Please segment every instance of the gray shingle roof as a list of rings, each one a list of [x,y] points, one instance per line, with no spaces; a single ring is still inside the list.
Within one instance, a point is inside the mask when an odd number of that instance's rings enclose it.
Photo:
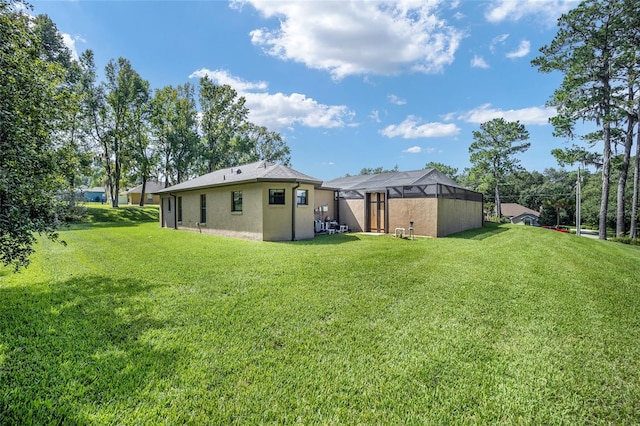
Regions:
[[[501,215],[508,217],[516,217],[525,214],[530,214],[539,217],[540,213],[536,211],[523,206],[516,203],[501,203]]]
[[[212,172],[187,181],[155,192],[159,194],[180,191],[199,189],[208,187],[223,186],[242,183],[265,181],[277,181],[298,182],[307,183],[319,186],[322,182],[319,180],[297,171],[286,166],[265,161],[257,162],[223,169]]]
[[[456,187],[462,187],[452,179],[435,169],[427,169],[403,172],[391,172],[372,175],[363,175],[344,177],[332,180],[324,183],[325,186],[339,188],[343,190],[374,190],[392,187],[422,185],[434,184],[438,183]]]
[[[145,193],[149,194],[150,193],[156,193],[164,189],[164,184],[163,184],[156,182],[147,182],[145,188]],[[124,192],[124,194],[142,193],[142,184],[139,185]]]

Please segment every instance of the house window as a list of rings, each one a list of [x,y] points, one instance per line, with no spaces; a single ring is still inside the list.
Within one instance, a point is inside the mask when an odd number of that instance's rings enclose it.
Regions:
[[[178,222],[182,222],[182,197],[178,197],[177,200],[177,218]]]
[[[153,201],[153,194],[149,193],[148,195],[147,193],[147,201],[148,203],[152,203]]]
[[[233,191],[232,194],[232,212],[242,212],[243,208],[243,204],[242,191]]]
[[[166,199],[168,200],[168,211],[171,212],[171,198]]]
[[[297,190],[297,204],[300,205],[308,205],[308,190]]]
[[[285,189],[269,189],[269,204],[272,205],[284,205],[285,203]]]
[[[201,194],[200,197],[200,211],[201,209],[200,216],[200,223],[206,223],[206,194]]]

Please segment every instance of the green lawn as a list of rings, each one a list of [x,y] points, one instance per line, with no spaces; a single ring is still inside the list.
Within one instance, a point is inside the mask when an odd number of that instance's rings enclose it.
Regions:
[[[349,234],[322,236],[307,242],[283,243],[253,242],[158,228],[157,222],[125,220],[139,214],[129,208],[117,213],[89,209],[93,222],[61,232],[67,247],[42,239],[31,266],[17,275],[0,269],[0,424],[425,424],[636,424],[640,422],[640,247],[604,242],[536,228],[497,225],[440,239],[399,240],[392,237]]]

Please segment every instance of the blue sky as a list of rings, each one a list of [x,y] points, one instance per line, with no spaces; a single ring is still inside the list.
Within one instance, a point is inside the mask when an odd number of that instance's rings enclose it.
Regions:
[[[520,156],[522,165],[530,171],[559,166],[549,152],[554,148],[566,146],[566,140],[554,138],[548,119],[555,111],[544,106],[563,78],[560,74],[542,74],[529,63],[556,34],[556,19],[578,3],[564,0],[416,1],[252,1],[34,1],[34,12],[49,15],[76,54],[92,48],[100,72],[110,59],[127,58],[137,72],[156,89],[191,82],[197,86],[200,76],[208,75],[219,84],[229,84],[246,99],[251,121],[280,133],[291,148],[293,168],[322,180],[358,173],[363,167],[395,167],[404,170],[421,169],[432,160],[461,169],[470,166],[468,148],[481,123],[499,117],[523,123],[530,132],[531,149]]]

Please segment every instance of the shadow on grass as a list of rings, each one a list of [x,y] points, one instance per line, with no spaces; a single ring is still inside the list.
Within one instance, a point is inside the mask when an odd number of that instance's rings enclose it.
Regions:
[[[289,244],[304,245],[331,245],[342,244],[359,240],[355,235],[352,235],[343,233],[341,234],[334,234],[330,235],[324,234],[317,235],[312,239],[298,241],[292,242],[288,242]]]
[[[445,238],[452,238],[474,240],[483,240],[494,236],[509,230],[504,224],[499,224],[492,222],[485,222],[484,226],[480,228],[473,229],[449,235]]]
[[[86,207],[86,218],[83,222],[94,223],[127,223],[150,222],[157,222],[159,219],[159,214],[157,206],[153,207],[125,206],[116,208],[106,207]]]
[[[101,276],[82,276],[56,284],[0,288],[0,419],[0,424],[90,424],[92,415],[107,405],[135,405],[140,392],[150,381],[171,377],[179,354],[179,348],[161,349],[142,338],[147,334],[166,327],[166,323],[151,316],[152,305],[139,296],[152,287],[134,279],[122,279],[116,280]],[[107,422],[117,424],[117,418]]]

